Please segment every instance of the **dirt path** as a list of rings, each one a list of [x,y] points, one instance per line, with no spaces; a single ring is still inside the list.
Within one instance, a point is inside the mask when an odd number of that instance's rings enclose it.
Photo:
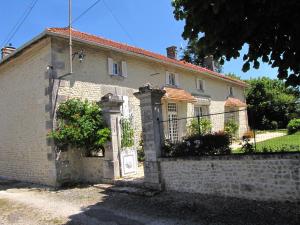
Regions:
[[[163,193],[150,197],[131,195],[123,193],[113,192],[113,188],[107,185],[79,187],[56,191],[21,183],[9,184],[2,185],[0,181],[0,225],[86,225],[139,225],[143,224],[152,225],[192,225],[194,224],[201,225],[292,225],[299,224],[299,205],[288,203],[269,203],[253,202],[245,200],[176,193]]]

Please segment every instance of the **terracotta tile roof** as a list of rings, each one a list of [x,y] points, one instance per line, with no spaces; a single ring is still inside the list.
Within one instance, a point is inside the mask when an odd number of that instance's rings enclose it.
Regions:
[[[181,66],[186,67],[184,68],[195,70],[202,73],[207,73],[213,76],[226,80],[236,83],[237,85],[244,86],[248,86],[245,82],[231,78],[210,70],[205,68],[188,63],[188,62],[172,59],[162,55],[155,53],[139,48],[135,47],[125,44],[117,42],[97,36],[72,29],[72,33],[73,37],[78,39],[81,40],[91,42],[102,45],[115,48],[126,51],[138,54],[156,59],[161,60],[165,62],[172,63]],[[67,28],[48,28],[46,31],[49,33],[59,34],[64,36],[68,36],[69,34],[69,29]]]
[[[165,87],[164,89],[166,92],[164,96],[163,95],[163,99],[173,100],[177,101],[194,102],[197,100],[188,92],[182,89],[177,88]]]
[[[230,97],[226,100],[225,105],[225,107],[246,107],[247,105],[247,104],[238,99]]]

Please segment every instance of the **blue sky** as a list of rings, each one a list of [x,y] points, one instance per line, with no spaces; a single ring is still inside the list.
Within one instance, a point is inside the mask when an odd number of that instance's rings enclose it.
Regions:
[[[165,54],[165,48],[172,45],[181,46],[185,46],[186,42],[182,39],[181,35],[184,25],[184,21],[176,21],[173,16],[173,11],[170,0],[104,0],[113,13],[114,17],[102,1],[98,4],[74,24],[74,28],[86,32],[102,36],[114,40],[127,43],[133,45],[158,53]],[[29,16],[12,40],[10,41],[14,46],[18,47],[40,33],[47,27],[63,27],[67,26],[68,20],[68,0],[39,0]],[[2,44],[15,24],[24,12],[31,4],[33,0],[11,0],[9,1],[1,1],[0,6],[1,10],[0,19],[0,46]],[[272,69],[269,65],[261,63],[261,66],[259,70],[252,69],[246,73],[241,72],[242,64],[242,58],[225,63],[223,70],[224,73],[232,72],[244,78],[263,76],[276,77],[276,69]],[[75,18],[97,0],[73,0],[73,18]],[[247,50],[243,47],[242,54]]]

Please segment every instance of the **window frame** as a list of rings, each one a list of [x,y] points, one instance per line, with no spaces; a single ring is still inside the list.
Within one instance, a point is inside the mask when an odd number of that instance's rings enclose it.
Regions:
[[[205,81],[202,79],[201,78],[197,78],[196,81],[196,89],[199,91],[204,92],[205,90]],[[200,85],[201,82],[202,85]],[[199,87],[203,86],[202,87],[202,88]]]
[[[113,60],[112,67],[113,65],[112,71],[114,76],[120,76],[121,75],[120,72],[120,66],[118,62],[114,61]]]
[[[168,73],[168,84],[174,86],[176,86],[176,75],[173,73]]]
[[[230,97],[234,96],[234,87],[233,86],[229,86],[228,88],[229,94]]]

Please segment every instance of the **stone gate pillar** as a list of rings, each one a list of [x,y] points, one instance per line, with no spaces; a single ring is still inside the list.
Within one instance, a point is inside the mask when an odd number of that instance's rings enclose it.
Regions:
[[[153,89],[149,86],[139,88],[139,92],[133,94],[140,100],[142,127],[142,132],[144,145],[145,159],[144,167],[145,179],[145,186],[151,188],[157,189],[161,189],[160,175],[160,171],[158,159],[161,156],[162,124],[158,123],[158,119],[162,120],[162,114],[161,99],[165,92],[165,91],[158,89]]]
[[[123,104],[123,100],[119,97],[111,94],[107,94],[101,98],[102,111],[107,124],[111,130],[111,141],[106,144],[105,149],[105,154],[103,166],[103,181],[111,182],[115,179],[120,177],[119,149],[120,141],[119,139],[120,135],[119,125],[119,121],[121,114],[120,108]]]

